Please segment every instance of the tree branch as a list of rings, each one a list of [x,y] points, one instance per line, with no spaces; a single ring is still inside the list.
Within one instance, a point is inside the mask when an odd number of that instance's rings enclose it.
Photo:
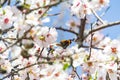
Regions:
[[[77,35],[79,34],[75,32],[61,27],[55,27],[56,29],[68,32],[72,33],[76,35]]]
[[[35,8],[30,10],[29,13],[35,10],[37,10],[41,8],[52,7],[57,5],[61,3],[63,1],[61,0],[55,2],[54,3],[43,6],[41,6],[37,8]]]
[[[13,74],[26,69],[39,64],[44,64],[53,63],[50,61],[46,61],[48,62],[41,62],[35,63],[25,67],[21,68],[16,71],[13,72]],[[11,76],[12,74],[10,72],[9,74],[0,79],[1,80],[5,79],[6,78]]]
[[[92,12],[95,16],[101,23],[105,24],[105,23],[97,13],[92,9],[91,10]]]
[[[14,43],[1,52],[1,54],[5,52],[7,50],[15,45],[23,39],[24,39],[25,36],[26,38],[27,33],[35,26],[33,26],[28,30],[26,31],[22,37],[21,37]]]
[[[115,21],[117,22],[112,22],[107,24],[103,24],[99,26],[98,27],[98,28],[91,30],[89,33],[95,32],[105,28],[111,27],[117,25],[119,25],[120,23],[120,21]]]
[[[79,75],[76,70],[76,69],[73,65],[73,61],[72,57],[70,57],[71,65],[72,69],[78,78],[80,80],[81,80],[80,76]]]
[[[105,24],[103,24],[94,29],[90,31],[89,32],[84,38],[84,40],[92,33],[100,30],[105,28],[114,27],[112,26],[117,27],[114,25],[120,25],[120,21],[115,21],[117,22],[112,22]]]
[[[86,17],[83,19],[81,19],[81,25],[79,27],[79,33],[77,43],[78,41],[79,47],[78,45],[79,49],[83,44],[84,36],[85,27],[86,23]]]

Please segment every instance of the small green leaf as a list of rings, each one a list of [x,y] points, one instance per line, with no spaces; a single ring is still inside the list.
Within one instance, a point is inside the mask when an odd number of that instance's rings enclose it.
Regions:
[[[0,68],[0,73],[3,74],[7,73],[8,72],[4,69]]]
[[[27,9],[30,9],[30,4],[24,4],[23,7]]]
[[[89,80],[93,80],[91,75],[90,77],[89,75]]]
[[[71,65],[69,63],[65,63],[63,67],[63,70],[65,70]]]
[[[6,13],[4,9],[3,11],[3,15],[7,14]]]
[[[111,56],[111,60],[115,60],[115,57],[113,56]]]
[[[98,71],[97,73],[96,71],[95,75],[94,80],[97,80]]]
[[[46,13],[42,16],[46,17],[48,14]]]
[[[43,6],[47,5],[46,4],[46,0],[44,0]]]
[[[88,60],[88,56],[87,54],[84,58],[84,62],[87,62]]]

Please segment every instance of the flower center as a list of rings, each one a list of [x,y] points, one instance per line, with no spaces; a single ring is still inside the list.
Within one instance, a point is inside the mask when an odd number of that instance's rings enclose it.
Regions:
[[[99,0],[99,3],[102,4],[104,3],[104,0]]]
[[[4,48],[0,47],[0,51],[4,50],[2,49]]]
[[[115,54],[117,53],[117,49],[114,47],[112,48],[111,49],[112,53],[116,53]]]
[[[112,69],[108,69],[109,74],[110,73],[113,73],[113,70]]]
[[[40,10],[39,9],[38,14],[42,14],[42,10]]]
[[[39,38],[40,40],[45,41],[45,38],[42,34]]]
[[[9,21],[9,19],[7,18],[6,19],[5,17],[4,22],[6,25]]]
[[[93,37],[92,41],[93,40],[95,43],[97,41],[97,37]]]
[[[89,67],[93,66],[93,63],[91,62],[89,62],[87,63]]]
[[[75,22],[72,21],[70,24],[71,27],[75,27],[76,23],[75,25]]]

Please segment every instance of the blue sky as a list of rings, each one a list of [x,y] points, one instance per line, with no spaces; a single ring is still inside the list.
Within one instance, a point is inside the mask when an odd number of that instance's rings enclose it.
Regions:
[[[103,18],[103,19],[109,21],[107,22],[120,21],[120,0],[110,0],[110,8]],[[120,39],[120,25],[116,25],[118,26],[111,27],[103,30],[105,34],[108,34],[112,39],[117,38],[119,37]]]

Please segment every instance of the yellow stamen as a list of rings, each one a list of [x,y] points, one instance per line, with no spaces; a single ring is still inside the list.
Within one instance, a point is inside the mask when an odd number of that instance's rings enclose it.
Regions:
[[[45,37],[43,35],[39,37],[40,40],[45,41]]]
[[[75,22],[72,21],[70,24],[71,27],[75,27],[76,26]]]

